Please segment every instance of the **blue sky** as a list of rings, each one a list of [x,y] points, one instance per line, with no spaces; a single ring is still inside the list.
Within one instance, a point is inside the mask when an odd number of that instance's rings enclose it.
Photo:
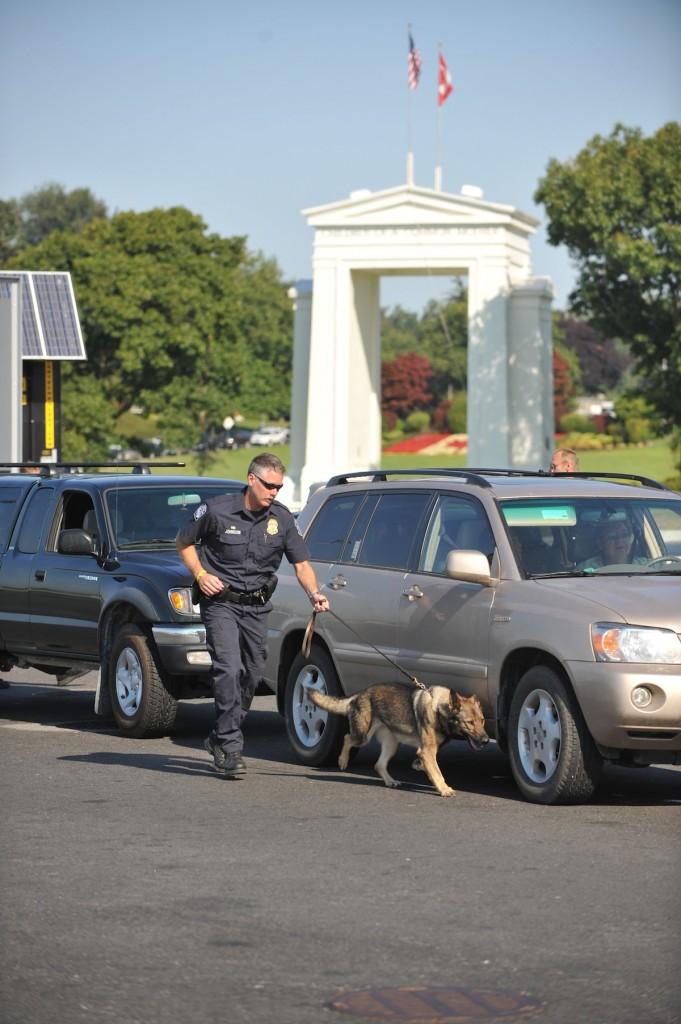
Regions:
[[[457,193],[464,182],[483,187],[486,200],[514,205],[541,218],[531,198],[550,157],[570,158],[596,133],[608,134],[617,120],[650,133],[681,113],[681,1],[669,0],[476,0],[475,4],[447,0],[346,0],[342,2],[195,0],[119,0],[114,5],[97,0],[24,0],[5,7],[0,19],[0,198],[16,197],[50,180],[71,188],[87,186],[114,211],[183,205],[202,216],[211,229],[224,235],[247,234],[250,246],[276,258],[287,278],[310,277],[312,235],[299,210],[343,198],[356,188],[384,189],[404,182],[407,132],[406,41],[408,22],[423,58],[422,82],[413,96],[415,184],[432,187],[436,147],[437,45],[441,42],[456,88],[443,109],[443,189]],[[566,251],[547,246],[542,228],[533,239],[533,270],[552,276],[561,308],[574,279]],[[383,283],[382,302],[415,308],[447,287],[447,282],[395,279]]]

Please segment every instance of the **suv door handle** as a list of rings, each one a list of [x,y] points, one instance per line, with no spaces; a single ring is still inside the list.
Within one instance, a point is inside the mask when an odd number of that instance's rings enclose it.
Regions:
[[[338,574],[334,579],[329,582],[330,589],[337,590],[347,586],[347,581],[342,575]]]
[[[405,596],[411,601],[424,597],[424,593],[418,585],[413,585],[407,589],[402,592],[404,597]]]
[[[34,575],[35,579],[40,581],[44,580],[46,573],[44,569],[39,569],[34,572]]]

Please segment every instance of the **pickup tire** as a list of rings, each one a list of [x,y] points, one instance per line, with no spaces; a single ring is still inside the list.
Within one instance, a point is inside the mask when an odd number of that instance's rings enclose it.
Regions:
[[[126,624],[117,632],[112,646],[109,670],[109,690],[113,715],[118,727],[124,734],[133,738],[144,738],[165,735],[173,726],[177,710],[177,702],[165,686],[162,672],[158,665],[154,648],[148,637],[140,627],[133,624]]]
[[[315,688],[334,697],[343,697],[337,674],[329,656],[319,645],[313,644],[309,658],[305,658],[301,652],[296,656],[289,671],[286,683],[284,699],[284,713],[288,737],[298,760],[304,764],[317,767],[331,764],[337,761],[348,725],[346,717],[331,714],[313,704],[306,696],[306,688]]]
[[[543,804],[582,803],[591,798],[599,782],[602,769],[602,760],[588,731],[572,693],[556,671],[547,666],[532,667],[522,677],[512,697],[508,726],[508,743],[512,772],[517,786],[528,801]]]

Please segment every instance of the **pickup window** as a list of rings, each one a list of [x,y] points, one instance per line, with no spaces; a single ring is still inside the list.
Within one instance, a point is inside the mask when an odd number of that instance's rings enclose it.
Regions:
[[[21,525],[16,547],[19,552],[32,554],[38,552],[45,522],[47,510],[53,498],[54,492],[52,488],[42,487],[35,491],[30,498],[28,507]]]
[[[108,490],[106,494],[106,504],[115,545],[120,550],[157,550],[166,547],[174,548],[177,533],[201,504],[221,495],[241,491],[241,485],[232,484],[222,485],[198,485],[194,481],[192,486],[184,489],[180,486],[170,487],[166,485],[138,487],[127,486]]]

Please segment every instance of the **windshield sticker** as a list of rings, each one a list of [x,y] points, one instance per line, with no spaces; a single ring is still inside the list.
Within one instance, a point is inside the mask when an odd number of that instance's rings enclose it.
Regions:
[[[508,505],[503,508],[503,514],[508,526],[540,526],[544,525],[573,526],[577,523],[575,506],[559,506],[555,505],[541,506],[528,506]]]

